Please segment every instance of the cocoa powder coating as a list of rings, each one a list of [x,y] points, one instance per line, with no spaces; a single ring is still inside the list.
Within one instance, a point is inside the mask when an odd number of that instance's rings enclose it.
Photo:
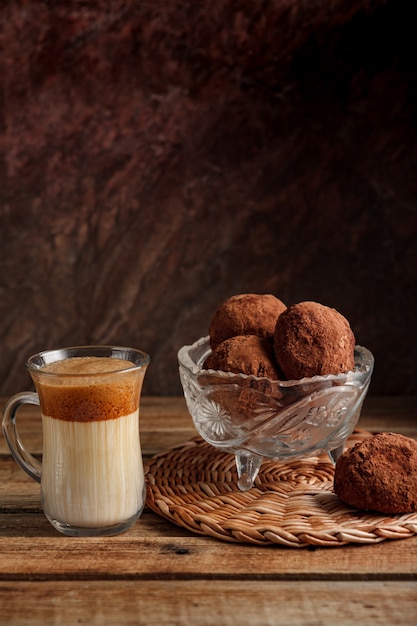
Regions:
[[[286,305],[272,294],[239,294],[231,297],[221,304],[215,312],[209,327],[210,345],[212,350],[228,338],[240,335],[255,335],[272,339],[278,317],[286,309]]]
[[[338,497],[348,504],[359,509],[370,510],[388,514],[399,514],[417,511],[417,441],[397,433],[381,433],[363,441],[348,449],[340,456],[335,466],[334,485],[334,490]]]
[[[275,380],[280,379],[280,374],[279,369],[275,361],[273,349],[271,342],[264,338],[254,335],[240,335],[225,340],[214,349],[207,358],[204,364],[205,369],[211,369],[257,376],[258,377],[265,377]]]
[[[315,302],[305,301],[289,307],[278,316],[274,334],[274,348],[277,361],[284,374],[288,380],[296,380],[317,375],[336,374],[354,369],[354,353],[355,337],[346,318],[334,309]]]

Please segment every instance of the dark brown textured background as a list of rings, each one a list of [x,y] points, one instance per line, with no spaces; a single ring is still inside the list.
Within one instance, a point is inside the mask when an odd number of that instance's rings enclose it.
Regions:
[[[0,8],[0,209],[1,231],[0,262],[0,396],[13,393],[29,385],[23,363],[28,355],[41,349],[86,343],[126,343],[149,351],[152,360],[144,390],[151,394],[181,394],[176,355],[178,348],[206,333],[214,308],[230,294],[246,292],[273,293],[289,304],[309,298],[337,308],[350,320],[358,342],[371,348],[377,360],[370,393],[417,393],[416,376],[417,97],[417,49],[411,1],[310,0],[188,2],[115,0],[105,2],[8,0]]]

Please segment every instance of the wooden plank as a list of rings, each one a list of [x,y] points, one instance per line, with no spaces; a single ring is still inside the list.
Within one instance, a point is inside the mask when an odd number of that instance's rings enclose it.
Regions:
[[[359,425],[372,432],[391,431],[403,434],[417,439],[417,396],[402,397],[392,396],[376,397],[368,396],[365,400],[360,419]]]
[[[148,513],[124,534],[104,539],[96,538],[68,538],[57,534],[41,514],[26,513],[21,515],[0,516],[2,535],[0,543],[0,579],[28,580],[33,579],[47,580],[56,579],[142,579],[147,578],[166,579],[219,578],[254,579],[311,579],[315,578],[331,580],[356,579],[382,579],[397,578],[417,580],[417,537],[371,545],[355,545],[326,549],[299,549],[276,546],[270,547],[222,542],[211,538],[189,534],[179,527],[162,525],[150,531],[157,518]]]
[[[410,418],[415,419],[417,415],[417,396],[409,395],[411,396],[378,396],[368,395],[365,399],[362,412],[365,416],[370,417],[377,416],[386,420],[390,420],[392,421],[399,418]]]
[[[296,584],[292,582],[261,582],[256,580],[243,584],[239,581],[205,581],[121,581],[117,583],[110,581],[84,583],[77,581],[30,583],[0,583],[0,624],[11,626],[31,626],[35,623],[59,626],[70,624],[115,625],[170,626],[174,624],[191,624],[195,626],[210,626],[214,624],[247,626],[280,625],[302,626],[331,625],[346,626],[392,624],[399,626],[414,626],[417,612],[417,582],[334,582],[306,581]]]

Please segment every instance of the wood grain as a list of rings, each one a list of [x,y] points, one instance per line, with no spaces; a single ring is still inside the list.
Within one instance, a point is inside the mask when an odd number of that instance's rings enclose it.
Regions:
[[[35,623],[44,625],[65,626],[69,624],[88,624],[92,626],[107,624],[161,626],[184,624],[196,626],[210,626],[217,624],[224,626],[272,626],[297,626],[335,624],[346,626],[392,624],[400,626],[415,626],[417,582],[335,582],[329,585],[327,581],[304,581],[298,584],[282,581],[198,581],[121,581],[116,584],[112,581],[89,582],[71,581],[44,582],[37,584],[13,582],[13,584],[0,582],[0,623],[6,623],[3,619],[6,614],[8,626],[31,626]]]
[[[187,535],[183,532],[170,529],[169,534],[165,535],[165,527],[160,527],[157,533],[150,533],[146,517],[135,525],[134,529],[110,541],[75,539],[69,542],[51,532],[42,516],[28,514],[22,519],[16,519],[14,536],[4,534],[1,549],[0,580],[55,580],[76,579],[80,580],[157,579],[236,579],[250,582],[256,573],[256,580],[302,580],[306,579],[345,580],[388,580],[392,579],[417,580],[417,565],[410,555],[417,550],[417,538],[388,542],[374,546],[349,546],[339,549],[313,551],[278,548],[268,551],[262,547],[219,543],[208,538]]]

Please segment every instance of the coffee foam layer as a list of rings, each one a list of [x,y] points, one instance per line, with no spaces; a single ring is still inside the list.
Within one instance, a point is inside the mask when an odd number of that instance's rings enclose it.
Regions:
[[[44,415],[65,421],[86,422],[116,419],[123,415],[131,414],[139,408],[139,399],[144,376],[144,372],[136,370],[130,372],[125,370],[134,367],[133,363],[120,359],[112,359],[104,357],[75,357],[47,365],[33,375]]]
[[[124,359],[103,357],[73,357],[53,362],[43,366],[42,371],[48,373],[62,375],[64,378],[66,375],[75,376],[80,375],[82,376],[87,375],[104,374],[129,369],[135,366],[133,362]]]

